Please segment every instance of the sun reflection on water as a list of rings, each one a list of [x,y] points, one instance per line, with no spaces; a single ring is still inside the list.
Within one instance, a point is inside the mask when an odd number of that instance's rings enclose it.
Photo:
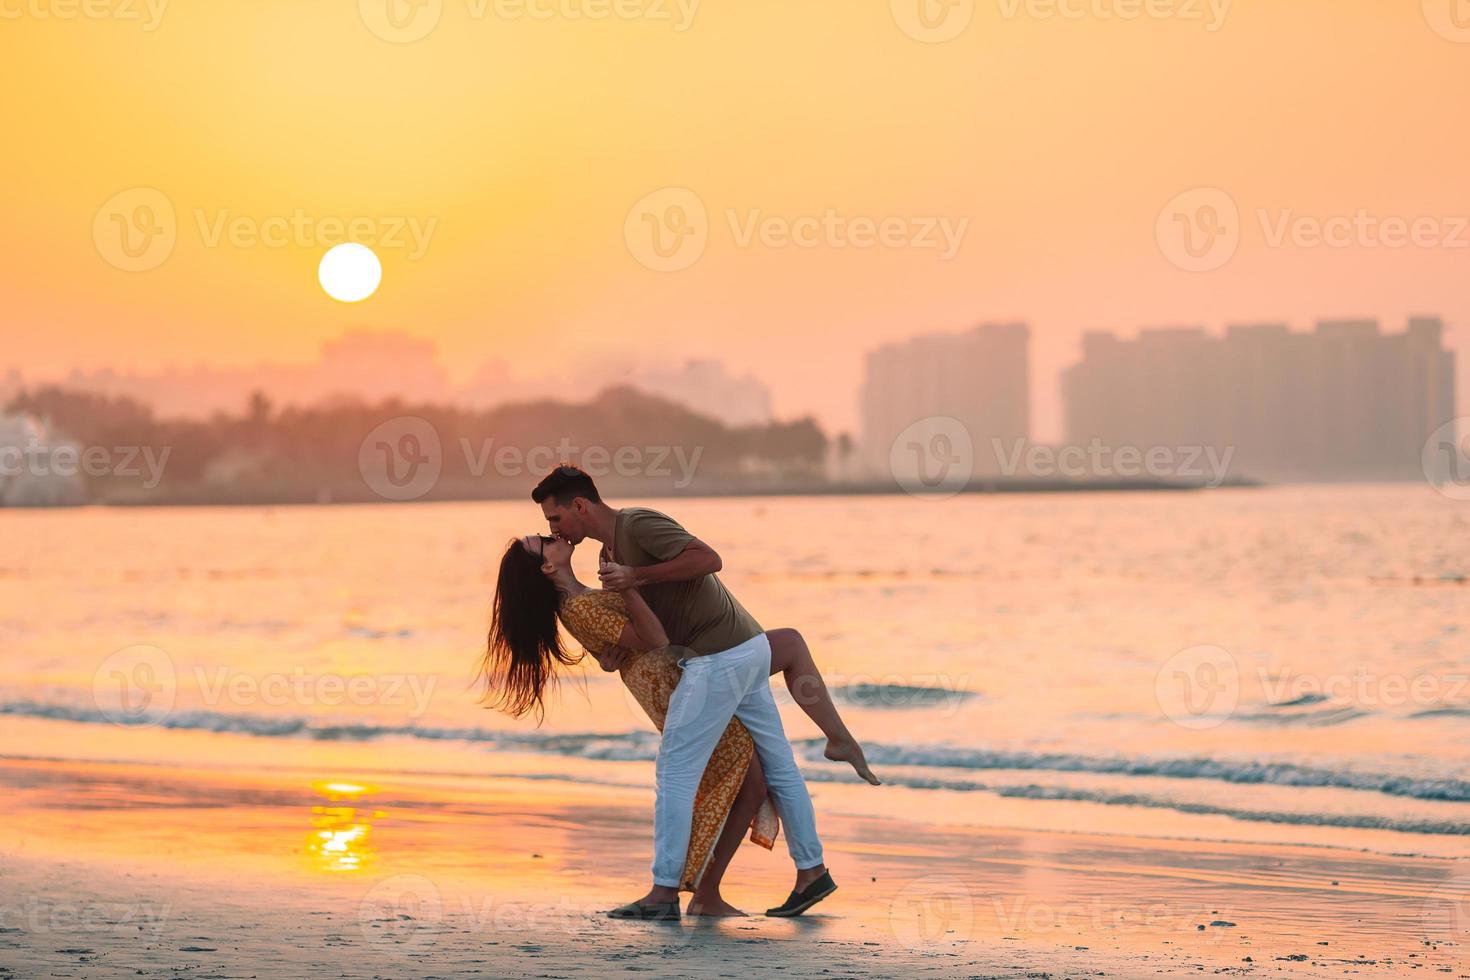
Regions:
[[[327,873],[357,872],[370,864],[377,852],[371,838],[372,822],[383,815],[381,811],[361,806],[362,798],[372,793],[375,787],[342,781],[320,781],[311,785],[330,805],[316,805],[312,807],[312,830],[308,837],[307,852],[315,869]]]

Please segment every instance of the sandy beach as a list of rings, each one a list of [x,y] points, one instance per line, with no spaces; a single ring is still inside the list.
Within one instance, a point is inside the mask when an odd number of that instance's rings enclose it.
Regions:
[[[634,790],[490,775],[473,789],[442,774],[357,771],[324,782],[300,773],[6,759],[0,773],[10,811],[0,862],[0,975],[8,977],[566,977],[628,972],[668,976],[892,976],[947,977],[1258,975],[1317,977],[1400,975],[1417,969],[1468,977],[1463,863],[1441,858],[1395,858],[1331,848],[1174,841],[1115,835],[942,828],[914,821],[830,816],[823,822],[839,892],[804,919],[687,920],[679,925],[615,923],[599,913],[640,888],[648,859],[648,803]],[[727,896],[749,912],[782,898],[789,868],[784,855],[746,845],[732,869]]]

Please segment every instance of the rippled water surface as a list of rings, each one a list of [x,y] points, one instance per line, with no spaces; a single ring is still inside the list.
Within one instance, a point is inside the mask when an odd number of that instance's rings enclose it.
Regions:
[[[726,582],[766,627],[796,626],[807,636],[850,724],[890,780],[925,796],[952,821],[1046,823],[1082,804],[1096,823],[1182,836],[1325,840],[1387,850],[1453,847],[1470,829],[1470,509],[1417,486],[1217,490],[1212,493],[972,496],[942,502],[896,497],[654,501],[723,554]],[[107,758],[129,752],[223,763],[247,755],[286,765],[371,745],[377,763],[415,769],[431,757],[470,774],[482,752],[512,753],[554,777],[587,778],[586,760],[604,760],[598,778],[642,782],[658,741],[636,704],[595,668],[573,669],[541,728],[477,708],[471,686],[499,552],[508,537],[539,528],[539,512],[528,502],[417,506],[0,512],[0,642],[7,669],[0,685],[0,711],[16,727],[5,754]],[[784,707],[792,739],[813,740],[816,729],[790,703]],[[814,781],[845,780],[805,741]],[[596,583],[591,542],[576,558],[584,580]],[[846,795],[841,805],[862,809],[866,797]]]

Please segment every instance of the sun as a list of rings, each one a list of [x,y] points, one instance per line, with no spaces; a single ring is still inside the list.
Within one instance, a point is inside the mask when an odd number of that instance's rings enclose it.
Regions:
[[[349,303],[361,301],[373,295],[381,282],[382,268],[378,257],[369,247],[354,243],[345,243],[334,246],[323,255],[318,270],[319,281],[324,291],[335,300]]]

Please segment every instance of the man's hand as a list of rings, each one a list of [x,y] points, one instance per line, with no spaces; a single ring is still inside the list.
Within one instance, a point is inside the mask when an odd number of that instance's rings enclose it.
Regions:
[[[606,562],[600,565],[598,574],[604,588],[621,592],[638,587],[635,575],[636,571],[633,567],[610,562]]]
[[[616,672],[624,666],[632,655],[632,651],[624,648],[615,648],[607,653],[593,655],[601,668],[605,672]]]

